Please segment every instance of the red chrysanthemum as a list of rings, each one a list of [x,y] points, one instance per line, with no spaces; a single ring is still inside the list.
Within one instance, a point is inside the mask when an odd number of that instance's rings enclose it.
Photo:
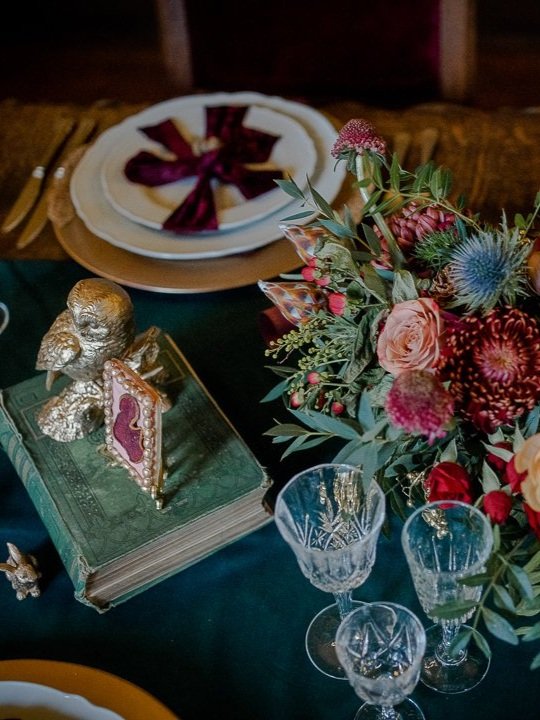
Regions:
[[[450,381],[450,391],[456,401],[456,406],[461,415],[472,422],[478,429],[489,433],[499,426],[510,423],[525,412],[533,408],[540,399],[540,329],[536,319],[515,308],[496,308],[485,315],[470,315],[446,326],[445,348],[438,370],[440,378],[444,381]]]
[[[410,433],[418,433],[427,436],[429,443],[445,435],[447,426],[453,415],[453,399],[436,377],[430,372],[426,370],[406,370],[399,374],[394,381],[386,399],[385,408],[391,423]]]
[[[383,155],[386,153],[386,141],[378,135],[372,125],[364,119],[350,119],[343,127],[339,133],[331,152],[333,157],[338,158],[344,153],[352,151],[361,154],[367,150]]]

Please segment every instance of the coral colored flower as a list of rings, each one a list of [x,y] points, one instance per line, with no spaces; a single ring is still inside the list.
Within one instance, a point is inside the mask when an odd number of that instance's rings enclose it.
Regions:
[[[495,490],[486,494],[483,500],[484,511],[494,523],[499,524],[505,523],[509,516],[512,506],[512,500],[510,496],[504,492],[499,490]]]
[[[342,293],[330,293],[328,296],[328,305],[331,312],[335,315],[339,316],[343,315],[347,304],[346,296]]]
[[[308,373],[307,378],[308,383],[314,385],[319,384],[320,382],[320,374],[317,372],[313,371],[313,372]]]
[[[442,500],[456,500],[471,504],[473,501],[473,492],[471,479],[467,470],[460,465],[453,462],[445,461],[436,465],[431,471],[426,480],[426,486],[428,497],[430,502]]]
[[[446,433],[446,428],[453,415],[453,400],[451,396],[433,374],[424,370],[409,370],[401,373],[395,380],[386,398],[385,408],[392,423],[410,433],[419,433],[428,437],[428,442],[432,443],[436,438],[444,437]]]
[[[377,344],[377,353],[380,364],[388,372],[396,376],[405,370],[434,368],[439,359],[443,324],[437,303],[429,298],[422,298],[396,304],[391,311],[379,336]]]
[[[525,474],[525,478],[521,483],[521,491],[527,504],[536,512],[540,512],[540,432],[527,439],[515,456],[515,465],[516,471]]]
[[[462,415],[482,431],[489,433],[499,426],[510,423],[525,412],[532,409],[540,399],[540,328],[536,319],[518,309],[505,307],[495,309],[484,315],[474,314],[465,316],[455,323],[446,323],[445,334],[445,350],[438,372],[443,381],[450,380],[450,390]]]
[[[331,410],[334,415],[340,415],[344,412],[345,408],[345,407],[342,403],[338,401],[334,401],[331,405]]]
[[[540,512],[534,510],[524,502],[523,506],[527,519],[531,528],[540,541]]]
[[[306,266],[301,269],[302,278],[303,277],[306,281],[310,282],[314,282],[315,279],[316,269],[310,266]]]
[[[368,122],[362,119],[350,119],[342,128],[335,142],[331,152],[333,157],[338,158],[344,153],[352,151],[361,154],[367,150],[383,155],[386,153],[386,142],[375,131],[374,127]]]

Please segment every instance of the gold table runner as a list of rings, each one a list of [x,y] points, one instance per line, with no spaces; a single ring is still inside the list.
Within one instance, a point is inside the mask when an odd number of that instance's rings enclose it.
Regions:
[[[394,135],[402,130],[411,133],[413,141],[405,165],[412,170],[420,160],[419,133],[427,127],[435,127],[440,132],[433,160],[450,168],[454,176],[454,190],[468,197],[468,206],[475,212],[480,212],[483,218],[495,223],[500,220],[502,208],[511,219],[515,212],[527,213],[531,210],[535,194],[540,188],[540,108],[522,109],[503,109],[488,112],[462,106],[432,103],[401,110],[389,110],[368,107],[354,102],[342,102],[326,105],[320,109],[332,116],[339,125],[354,117],[363,117],[371,121],[392,147]],[[31,104],[5,99],[0,104],[0,224],[15,200],[36,159],[41,155],[50,137],[53,122],[59,115],[90,115],[98,121],[98,133],[131,115],[145,106],[104,101],[88,107],[58,104]],[[38,238],[23,251],[16,250],[15,244],[23,224],[8,234],[0,236],[0,258],[65,259],[66,254],[57,241],[50,222]]]

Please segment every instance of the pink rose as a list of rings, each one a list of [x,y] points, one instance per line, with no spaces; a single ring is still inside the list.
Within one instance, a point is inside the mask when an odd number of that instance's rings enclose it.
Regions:
[[[512,506],[512,499],[505,492],[498,490],[494,490],[485,495],[483,502],[484,511],[494,523],[499,524],[505,523],[509,516]]]
[[[440,339],[443,328],[443,324],[437,303],[433,300],[428,298],[421,298],[416,300],[406,301],[395,305],[389,315],[382,331],[379,336],[377,346],[377,352],[380,364],[388,372],[396,376],[405,370],[420,369],[432,369],[436,364],[440,354]]]

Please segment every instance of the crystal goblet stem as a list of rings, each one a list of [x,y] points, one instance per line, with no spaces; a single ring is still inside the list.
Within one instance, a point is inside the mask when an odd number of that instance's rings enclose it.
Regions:
[[[405,523],[402,533],[402,542],[415,588],[422,607],[428,616],[433,616],[436,624],[427,630],[427,646],[421,678],[424,684],[440,692],[451,694],[464,692],[476,686],[486,674],[490,662],[474,643],[470,643],[468,649],[453,650],[453,642],[459,632],[470,629],[464,622],[473,614],[474,610],[467,611],[460,617],[452,620],[440,619],[432,612],[436,606],[452,602],[479,602],[482,590],[480,585],[462,583],[464,579],[483,572],[491,551],[493,540],[490,524],[484,514],[470,504],[454,501],[438,501],[425,505],[414,512]]]
[[[306,635],[306,651],[313,664],[323,673],[335,678],[345,679],[345,674],[335,653],[335,634],[340,623],[359,603],[352,600],[352,591],[367,579],[375,561],[377,541],[384,517],[385,495],[374,480],[364,487],[361,469],[345,464],[322,464],[299,473],[286,484],[277,497],[274,516],[279,531],[294,552],[301,571],[315,587],[333,594],[336,603],[319,612],[309,625]]]

